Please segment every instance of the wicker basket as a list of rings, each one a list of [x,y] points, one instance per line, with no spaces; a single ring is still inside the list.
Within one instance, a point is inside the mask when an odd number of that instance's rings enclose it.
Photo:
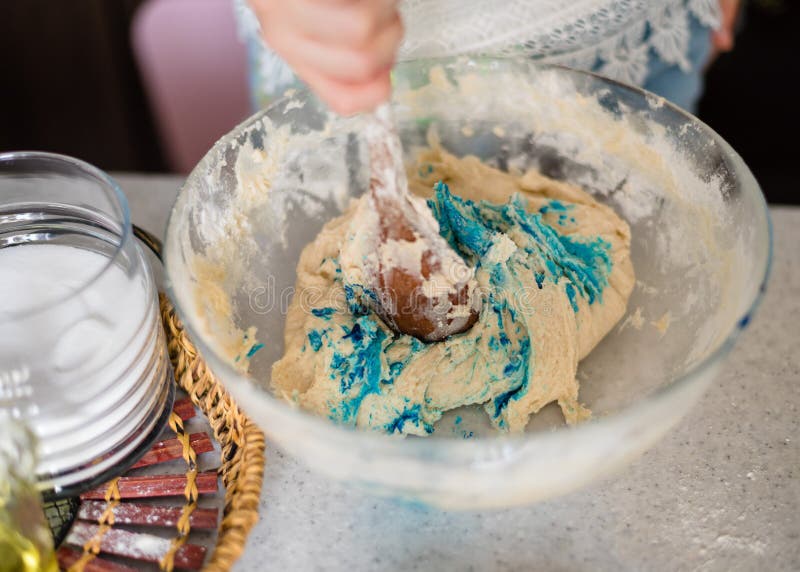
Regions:
[[[263,433],[244,415],[212,373],[189,339],[168,298],[163,293],[160,297],[160,311],[166,333],[167,346],[177,385],[186,392],[193,405],[206,416],[214,439],[220,445],[221,463],[217,472],[225,489],[222,516],[217,527],[216,542],[210,555],[205,560],[205,570],[214,572],[228,570],[243,552],[248,534],[258,519],[258,511],[263,475],[265,442]],[[131,534],[113,526],[123,511],[132,507],[122,502],[126,475],[112,480],[93,492],[105,501],[92,518],[97,523],[89,523],[85,519],[71,529],[77,536],[84,535],[79,543],[73,540],[70,544],[80,549],[64,546],[59,549],[59,563],[71,572],[114,569],[114,563],[97,557],[102,552],[106,552],[116,536]],[[194,563],[190,566],[181,561],[182,553],[197,547],[187,545],[193,520],[203,509],[196,511],[202,489],[198,485],[203,477],[210,477],[216,490],[216,480],[212,474],[198,472],[197,453],[180,414],[174,409],[168,421],[179,445],[174,455],[182,456],[187,468],[179,489],[168,494],[183,494],[183,506],[173,508],[175,532],[158,564],[161,570],[171,570],[175,567],[200,567],[204,555],[196,553]],[[205,523],[213,529],[215,520]]]
[[[264,453],[265,447],[264,435],[250,419],[246,417],[210,370],[188,337],[168,298],[163,293],[160,297],[160,309],[167,336],[167,345],[177,384],[188,393],[192,401],[206,416],[213,430],[214,438],[221,444],[222,456],[219,471],[225,490],[225,504],[215,547],[204,569],[212,572],[228,570],[243,552],[247,537],[253,525],[257,522],[265,459]]]

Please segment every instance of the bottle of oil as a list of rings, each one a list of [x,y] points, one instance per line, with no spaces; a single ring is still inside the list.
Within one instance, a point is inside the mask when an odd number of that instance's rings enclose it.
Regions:
[[[42,509],[41,498],[35,486],[35,441],[32,434],[0,410],[0,572],[57,572],[58,568],[53,548],[53,540]]]

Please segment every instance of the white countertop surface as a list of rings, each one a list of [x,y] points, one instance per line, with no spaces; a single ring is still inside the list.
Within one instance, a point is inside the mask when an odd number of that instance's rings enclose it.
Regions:
[[[282,570],[460,570],[590,571],[613,570],[800,570],[800,208],[772,207],[775,250],[773,272],[765,300],[711,389],[690,413],[665,439],[618,475],[561,498],[528,507],[502,511],[454,513],[412,507],[364,495],[314,473],[268,443],[260,520],[249,537],[246,551],[234,569],[241,571]],[[119,174],[115,177],[129,198],[133,221],[161,237],[169,211],[182,177]]]

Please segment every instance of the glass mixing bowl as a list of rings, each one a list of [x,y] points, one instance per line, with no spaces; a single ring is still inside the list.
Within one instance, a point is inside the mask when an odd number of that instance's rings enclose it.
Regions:
[[[458,509],[511,506],[563,493],[618,469],[661,437],[701,396],[749,320],[764,289],[770,263],[771,239],[767,207],[755,179],[737,154],[706,125],[656,96],[588,73],[539,66],[527,60],[453,59],[409,62],[398,66],[393,104],[401,137],[408,156],[434,132],[445,148],[458,155],[472,154],[503,169],[537,168],[551,177],[576,183],[621,214],[632,227],[632,257],[638,280],[624,319],[579,367],[580,399],[593,410],[594,419],[571,429],[563,426],[554,407],[544,408],[521,435],[496,435],[473,409],[448,413],[429,438],[401,438],[344,428],[295,408],[269,391],[271,364],[282,355],[285,312],[295,284],[295,266],[302,248],[355,197],[367,190],[368,168],[359,117],[343,118],[330,114],[309,92],[294,92],[249,119],[218,142],[190,175],[173,208],[166,238],[166,266],[172,300],[209,364],[241,406],[277,444],[315,469],[378,493]]]

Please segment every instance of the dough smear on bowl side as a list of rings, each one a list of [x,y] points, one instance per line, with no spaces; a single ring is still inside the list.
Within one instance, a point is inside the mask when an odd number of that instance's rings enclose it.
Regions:
[[[302,407],[337,423],[383,432],[427,436],[445,410],[481,403],[494,426],[503,431],[522,432],[530,417],[550,402],[558,402],[569,425],[590,417],[590,412],[578,401],[577,365],[623,316],[635,279],[630,257],[630,229],[615,212],[575,186],[550,179],[535,171],[512,175],[487,166],[474,157],[457,158],[436,146],[419,153],[416,165],[408,171],[411,192],[427,198],[445,239],[474,269],[483,304],[473,328],[440,342],[428,343],[390,330],[364,301],[372,294],[358,280],[358,244],[353,245],[361,221],[374,215],[362,196],[342,215],[328,222],[314,241],[303,250],[298,263],[296,293],[287,313],[284,356],[273,365],[272,384],[277,393]]]

